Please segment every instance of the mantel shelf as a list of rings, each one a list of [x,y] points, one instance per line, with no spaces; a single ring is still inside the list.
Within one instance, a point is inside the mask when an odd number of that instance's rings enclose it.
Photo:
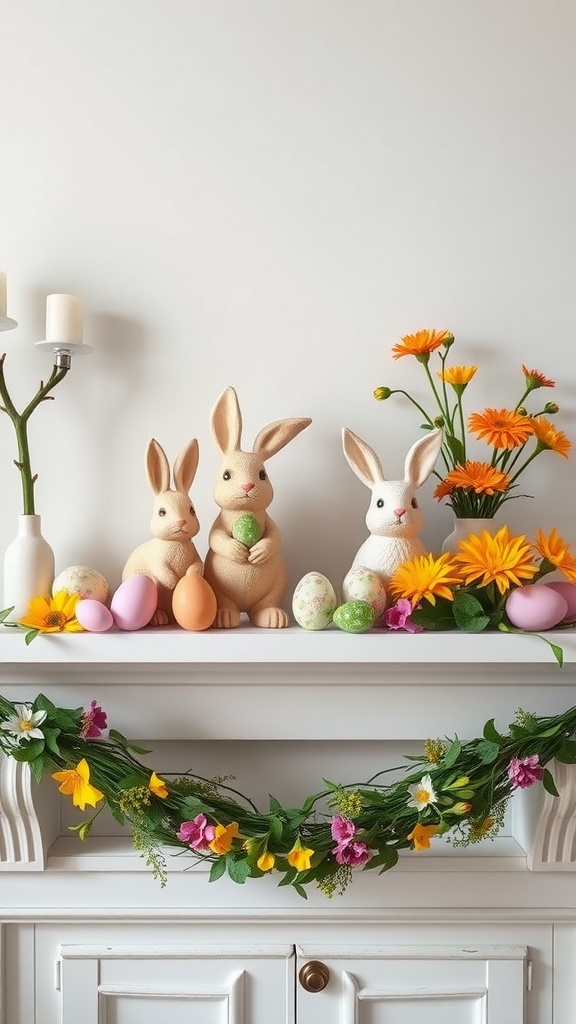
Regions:
[[[243,624],[237,629],[191,633],[174,626],[130,632],[115,630],[100,634],[46,634],[39,636],[28,646],[24,642],[24,630],[6,629],[0,635],[0,667],[41,665],[140,666],[296,664],[317,665],[461,665],[556,665],[550,647],[535,635],[504,634],[496,631],[477,634],[457,632],[426,632],[415,635],[376,629],[361,635],[351,634],[332,628],[321,631],[309,631],[296,627],[279,630],[260,629]],[[547,639],[563,648],[566,667],[576,664],[576,631],[557,630],[546,633]]]

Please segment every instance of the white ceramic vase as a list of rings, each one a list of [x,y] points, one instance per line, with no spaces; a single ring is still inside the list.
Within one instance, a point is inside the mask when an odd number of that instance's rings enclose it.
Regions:
[[[50,597],[55,573],[55,564],[53,550],[41,534],[41,515],[19,515],[17,536],[6,549],[4,560],[4,581],[3,608],[14,607],[8,619],[17,622],[27,613],[29,604],[32,598],[38,596]]]
[[[459,518],[455,517],[453,530],[444,541],[442,545],[442,552],[454,552],[458,551],[460,541],[465,539],[469,534],[478,534],[485,530],[491,535],[500,527],[494,518]]]

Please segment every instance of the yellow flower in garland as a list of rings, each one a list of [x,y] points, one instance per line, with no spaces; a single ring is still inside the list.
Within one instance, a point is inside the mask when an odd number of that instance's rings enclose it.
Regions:
[[[37,597],[33,598],[29,605],[29,612],[20,620],[20,624],[44,633],[67,632],[75,632],[82,631],[82,627],[75,617],[75,609],[80,598],[79,594],[70,595],[67,591],[61,590],[56,593],[53,598]]]
[[[453,492],[457,488],[474,491],[478,495],[482,494],[491,495],[497,492],[505,492],[510,484],[510,476],[484,462],[468,461],[461,466],[449,472],[437,486],[434,492],[434,497],[440,500]]]
[[[300,838],[298,838],[292,849],[287,856],[288,863],[299,871],[304,871],[310,869],[311,865],[311,858],[314,853],[313,849],[304,847],[301,842]]]
[[[453,335],[447,330],[438,331],[434,330],[425,329],[417,332],[415,334],[403,336],[398,344],[393,347],[392,352],[393,358],[397,359],[403,356],[412,355],[418,358],[427,360],[430,354],[444,344],[453,340]]]
[[[158,777],[155,772],[152,772],[148,785],[149,790],[156,796],[162,799],[168,798],[168,790],[164,780]]]
[[[266,872],[271,871],[274,867],[276,858],[272,853],[266,852],[261,855],[257,861],[257,866],[261,871]]]
[[[555,527],[547,537],[541,529],[537,531],[536,540],[534,547],[541,557],[549,562],[562,572],[569,582],[576,583],[576,557],[572,554],[569,546],[557,532]]]
[[[436,602],[436,597],[443,597],[449,600],[453,600],[452,587],[461,583],[462,579],[450,553],[446,553],[435,559],[432,554],[422,555],[403,563],[397,567],[390,580],[390,591],[395,598],[405,598],[412,601],[414,607],[423,599],[428,600],[433,606]]]
[[[231,850],[234,839],[240,837],[238,822],[232,822],[229,826],[217,825],[215,829],[214,839],[208,845],[213,852],[219,855],[227,854]]]
[[[535,432],[533,419],[516,411],[487,408],[481,413],[472,413],[469,417],[468,424],[469,430],[481,440],[485,440],[487,444],[497,449],[511,449],[522,447]]]
[[[493,537],[485,530],[479,535],[471,535],[465,540],[460,542],[459,551],[454,557],[460,567],[466,585],[479,580],[481,586],[487,586],[493,581],[502,595],[513,585],[520,586],[526,581],[530,581],[538,572],[538,567],[532,560],[531,548],[524,535],[513,537],[506,526],[502,526]]]
[[[65,795],[72,796],[73,804],[83,810],[87,804],[94,807],[105,795],[90,783],[90,770],[87,761],[83,758],[78,763],[75,769],[65,770],[51,774],[53,778],[60,783],[59,791]]]
[[[413,841],[413,849],[418,851],[425,849],[430,849],[430,841],[438,832],[438,825],[424,825],[417,823],[411,833],[407,835],[407,839]]]

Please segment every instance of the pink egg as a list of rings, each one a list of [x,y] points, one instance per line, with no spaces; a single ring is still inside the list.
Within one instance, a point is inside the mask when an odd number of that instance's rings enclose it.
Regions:
[[[113,624],[113,617],[106,605],[99,601],[94,599],[81,599],[76,606],[75,614],[78,621],[85,630],[91,632],[102,632],[111,628]]]
[[[576,620],[576,584],[565,581],[554,581],[546,583],[547,588],[554,590],[562,596],[567,601],[567,612],[562,621],[571,621]]]
[[[568,605],[564,597],[549,587],[541,584],[532,584],[515,589],[510,594],[506,602],[506,614],[513,626],[529,631],[539,631],[549,629],[561,622],[567,612]]]
[[[123,630],[139,630],[148,624],[157,608],[158,596],[156,584],[150,577],[143,575],[135,575],[122,582],[113,596],[110,605],[110,609],[116,626]]]

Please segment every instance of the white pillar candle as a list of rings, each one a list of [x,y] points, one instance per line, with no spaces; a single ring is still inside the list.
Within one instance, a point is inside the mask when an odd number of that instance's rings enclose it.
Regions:
[[[0,317],[7,317],[7,283],[6,274],[0,271]]]
[[[47,296],[46,311],[46,340],[55,343],[62,343],[71,342],[80,345],[83,341],[83,312],[82,301],[76,296],[65,294],[52,294]]]

